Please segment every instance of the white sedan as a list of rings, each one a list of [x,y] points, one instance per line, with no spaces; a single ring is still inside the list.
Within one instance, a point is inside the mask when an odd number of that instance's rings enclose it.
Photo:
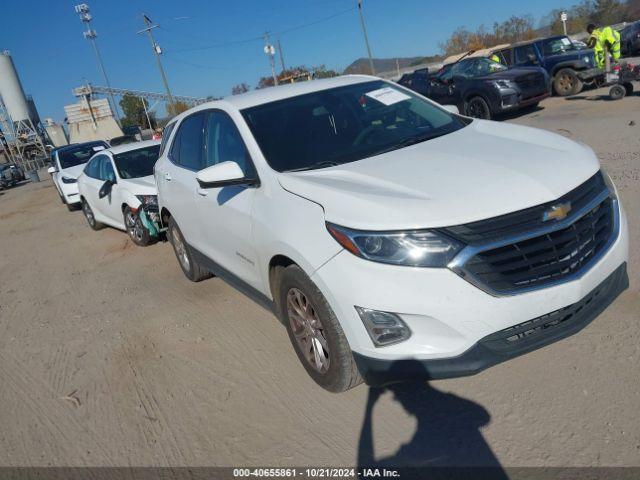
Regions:
[[[128,144],[104,150],[93,156],[85,167],[83,172],[78,178],[78,186],[83,212],[91,229],[98,230],[107,225],[127,232],[136,245],[145,246],[152,242],[158,235],[158,227],[157,189],[153,175],[154,166],[159,154],[160,142],[153,140]]]
[[[109,145],[103,141],[93,141],[90,142],[75,144],[59,148],[53,151],[51,156],[52,162],[52,166],[47,170],[52,176],[53,182],[59,194],[62,203],[67,205],[68,210],[75,210],[80,204],[80,200],[78,192],[77,179],[82,172],[87,161],[97,152],[109,148]]]

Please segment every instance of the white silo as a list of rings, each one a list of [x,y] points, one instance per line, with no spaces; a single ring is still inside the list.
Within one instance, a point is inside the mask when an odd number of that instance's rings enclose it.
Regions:
[[[28,102],[13,62],[11,55],[7,50],[0,53],[0,95],[5,105],[7,112],[14,123],[30,119]]]

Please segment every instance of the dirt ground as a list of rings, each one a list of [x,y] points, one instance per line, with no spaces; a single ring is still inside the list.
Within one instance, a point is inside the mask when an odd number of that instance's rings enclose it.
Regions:
[[[435,461],[513,466],[640,466],[640,384],[638,380],[640,301],[640,95],[616,103],[600,98],[597,90],[572,99],[549,99],[535,112],[506,120],[547,129],[592,145],[617,184],[629,217],[632,248],[629,270],[632,286],[603,315],[575,336],[471,377],[387,390],[377,398],[365,385],[340,395],[327,393],[310,381],[290,345],[285,330],[273,316],[216,278],[196,285],[184,279],[168,243],[139,249],[123,233],[109,228],[95,233],[88,228],[81,212],[67,212],[49,180],[0,192],[0,466],[300,466],[305,465],[352,466],[359,461],[386,458],[397,464],[429,464]]]

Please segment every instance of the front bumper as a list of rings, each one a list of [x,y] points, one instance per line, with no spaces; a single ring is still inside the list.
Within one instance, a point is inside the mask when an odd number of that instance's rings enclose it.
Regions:
[[[323,293],[340,322],[356,359],[363,371],[387,371],[382,365],[390,366],[410,361],[426,364],[433,361],[426,374],[438,378],[472,374],[489,366],[561,338],[562,334],[542,343],[526,341],[528,348],[518,348],[516,353],[504,352],[492,359],[478,360],[476,346],[493,335],[523,324],[578,303],[585,298],[628,261],[628,237],[626,217],[622,208],[618,205],[620,221],[616,239],[595,263],[578,277],[559,284],[508,296],[493,296],[477,287],[448,269],[440,268],[416,268],[381,264],[361,259],[343,250],[312,274],[312,279]],[[354,306],[398,314],[411,330],[412,336],[403,342],[379,348],[374,346]],[[452,367],[450,362],[464,355],[463,363]],[[564,337],[578,331],[563,326],[568,330]],[[611,294],[611,301],[623,290],[622,286],[615,294]],[[469,358],[475,358],[470,367]]]
[[[499,112],[506,112],[515,110],[538,103],[544,99],[549,97],[549,91],[544,91],[540,93],[535,93],[532,95],[527,95],[515,89],[507,89],[500,92],[501,94],[499,108]]]
[[[580,301],[561,309],[484,337],[474,346],[459,356],[451,358],[418,361],[409,359],[392,361],[373,358],[354,353],[354,358],[362,376],[369,385],[380,386],[397,381],[451,378],[476,374],[484,369],[550,344],[574,334],[583,329],[613,302],[630,285],[625,262],[599,285]]]

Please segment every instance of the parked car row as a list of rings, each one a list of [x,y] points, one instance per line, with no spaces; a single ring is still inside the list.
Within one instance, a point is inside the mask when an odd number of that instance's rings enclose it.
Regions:
[[[455,62],[447,64],[432,75],[424,68],[402,76],[397,82],[442,104],[454,104],[465,114],[476,118],[489,119],[500,113],[535,107],[541,100],[553,93],[562,96],[578,94],[587,85],[604,83],[603,71],[596,67],[593,51],[573,41],[568,36],[555,36],[547,38],[517,43],[488,52],[494,58],[499,58],[499,62],[483,57],[462,57]]]
[[[615,188],[590,148],[548,131],[465,117],[394,83],[367,76],[346,76],[269,88],[199,105],[175,117],[165,128],[161,143],[146,142],[96,150],[77,176],[79,202],[91,228],[104,223],[130,232],[148,227],[146,212],[156,213],[157,230],[165,230],[184,275],[194,283],[216,275],[274,313],[285,326],[298,358],[313,380],[329,391],[345,391],[365,380],[373,386],[410,378],[432,379],[470,375],[578,332],[602,312],[627,286],[628,224]],[[518,76],[487,81],[518,82]],[[135,243],[146,244],[141,235]]]

